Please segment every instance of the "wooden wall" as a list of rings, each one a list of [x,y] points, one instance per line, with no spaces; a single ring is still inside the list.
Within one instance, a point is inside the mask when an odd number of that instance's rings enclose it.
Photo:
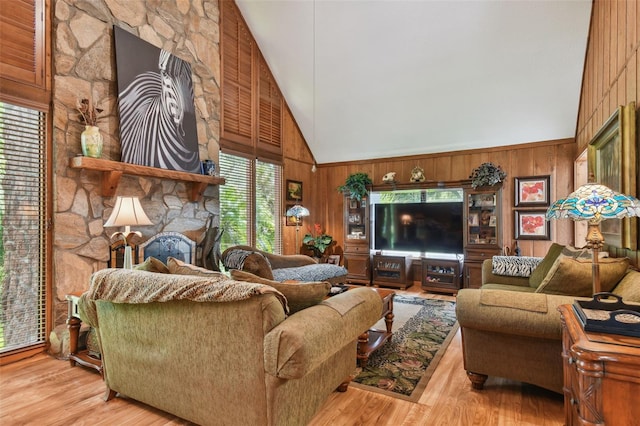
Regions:
[[[638,51],[640,44],[640,2],[636,0],[623,1],[619,0],[594,0],[582,87],[576,134],[577,154],[583,151],[593,137],[619,105],[626,105],[634,100],[638,107],[640,96],[640,55]]]
[[[436,181],[456,181],[468,179],[473,169],[482,163],[489,161],[501,166],[508,174],[503,186],[502,198],[503,238],[500,246],[514,246],[514,177],[551,175],[551,200],[565,196],[573,190],[573,162],[575,155],[575,143],[573,139],[558,140],[477,150],[463,151],[366,161],[320,165],[316,174],[318,184],[313,193],[313,205],[317,206],[319,217],[327,230],[338,242],[338,248],[343,246],[343,196],[337,191],[337,187],[343,184],[347,176],[356,172],[367,172],[376,185],[380,184],[383,175],[391,171],[397,172],[396,179],[399,183],[408,183],[412,167],[419,166],[424,169],[427,180]],[[569,221],[553,221],[552,226],[552,240],[566,244],[573,243],[573,224]],[[523,255],[541,256],[545,254],[552,241],[519,241]]]
[[[312,173],[312,167],[315,161],[308,146],[289,109],[285,107],[283,115],[283,186],[286,186],[286,180],[300,181],[303,185],[303,198],[301,204],[310,210],[311,216],[303,219],[303,223],[300,229],[299,242],[301,242],[303,235],[308,232],[307,227],[315,223],[321,223],[318,213],[314,195],[317,187],[316,173]],[[282,215],[283,231],[282,235],[283,241],[282,254],[296,254],[295,239],[295,226],[284,226],[285,220],[284,215],[287,203],[291,203],[286,200],[285,187],[282,193],[284,210]]]

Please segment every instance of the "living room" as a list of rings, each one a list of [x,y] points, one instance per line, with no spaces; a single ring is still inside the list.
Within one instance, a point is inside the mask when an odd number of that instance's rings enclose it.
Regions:
[[[119,161],[119,151],[116,82],[112,34],[112,25],[121,24],[156,46],[164,46],[200,62],[194,69],[199,120],[198,135],[200,157],[218,160],[225,130],[221,125],[221,60],[218,39],[222,37],[219,24],[220,12],[215,2],[79,2],[58,0],[43,2],[44,10],[52,13],[44,28],[52,41],[52,65],[42,86],[51,95],[52,145],[49,155],[53,187],[52,200],[54,230],[49,250],[48,331],[65,324],[67,317],[66,294],[84,291],[92,273],[105,267],[109,251],[106,231],[101,227],[114,200],[102,196],[102,172],[76,170],[69,167],[69,159],[79,154],[81,126],[75,109],[78,99],[89,95],[99,99],[107,117],[99,124],[105,138],[104,159]],[[574,137],[525,143],[514,141],[512,145],[481,149],[333,163],[317,164],[289,108],[283,109],[281,159],[284,180],[300,181],[304,188],[304,204],[312,214],[304,223],[319,223],[333,236],[343,236],[343,195],[335,190],[351,173],[366,172],[378,186],[387,172],[396,171],[398,182],[408,182],[411,170],[417,163],[424,169],[428,182],[466,181],[474,168],[487,161],[500,165],[508,175],[503,186],[502,216],[504,221],[501,246],[512,247],[514,242],[514,177],[550,175],[551,179],[550,195],[553,200],[567,195],[578,186],[574,178],[585,165],[583,153],[591,140],[619,105],[637,104],[640,97],[639,12],[635,1],[621,2],[594,1]],[[144,209],[156,225],[142,229],[144,239],[163,231],[187,232],[201,227],[211,212],[219,211],[219,192],[214,186],[208,187],[197,204],[190,203],[185,185],[160,178],[125,175],[118,184],[118,194],[137,194],[144,198]],[[330,405],[325,406],[323,417],[328,422],[372,423],[384,412],[398,410],[397,417],[386,415],[387,424],[397,423],[418,424],[436,396],[419,407],[370,396],[365,392],[355,392],[355,397],[346,403],[333,398],[331,403],[348,412],[348,406],[368,407],[376,405],[365,419],[352,412],[345,418],[332,417]],[[432,381],[444,389],[440,407],[444,414],[465,400],[482,400],[482,407],[490,412],[489,398],[472,392],[464,376],[458,346],[452,345],[442,366],[446,369]],[[543,418],[547,403],[560,425],[562,402],[506,381],[505,388],[492,395],[505,396],[511,404],[531,403]],[[571,221],[553,221],[551,230],[552,240],[519,240],[523,256],[544,256],[552,242],[574,244],[574,230]],[[296,228],[284,226],[283,231],[283,253],[296,253]],[[24,92],[7,83],[3,75],[3,102],[19,98]],[[148,409],[136,405],[134,413],[123,414],[122,422],[145,415]],[[68,362],[56,362],[61,373],[44,370],[39,374],[69,374]],[[431,417],[464,424],[454,413]],[[98,409],[104,418],[111,415],[112,402]],[[94,397],[101,392],[100,383],[87,383]],[[3,363],[21,358],[23,353],[4,356]],[[125,403],[119,402],[114,415],[126,412]],[[454,382],[460,389],[446,383],[449,374],[456,374]],[[149,410],[151,417],[167,419],[156,410]],[[62,398],[57,407],[76,403]],[[508,419],[509,408],[503,405],[501,415]],[[47,341],[34,350],[41,354]],[[169,39],[180,40],[179,46],[169,43]],[[533,416],[529,424],[538,423]]]

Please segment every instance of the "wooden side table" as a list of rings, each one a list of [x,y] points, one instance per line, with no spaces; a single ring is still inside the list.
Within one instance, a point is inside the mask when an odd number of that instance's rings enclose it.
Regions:
[[[640,338],[636,338],[612,334],[585,332],[571,305],[561,305],[559,309],[562,317],[563,329],[563,359],[565,424],[569,426],[578,425],[637,425],[640,420]]]
[[[395,295],[395,291],[387,289],[377,288],[372,288],[372,291],[376,291],[381,298],[383,303],[382,307],[381,318],[385,318],[385,330],[371,329],[359,336],[358,341],[357,359],[360,367],[366,366],[370,354],[384,344],[392,335],[392,328],[394,316],[393,311],[393,300]]]
[[[70,347],[69,359],[71,367],[73,367],[77,364],[97,370],[102,376],[103,372],[102,363],[101,359],[91,356],[88,350],[78,350],[81,321],[78,311],[78,303],[80,298],[80,294],[70,294],[65,296],[68,302],[68,312],[67,325],[69,332],[69,349]]]

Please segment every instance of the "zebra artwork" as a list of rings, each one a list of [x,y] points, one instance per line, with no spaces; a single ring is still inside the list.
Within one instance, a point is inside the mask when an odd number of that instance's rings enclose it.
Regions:
[[[118,79],[121,153],[121,161],[133,164],[198,173],[200,168],[191,68],[190,64],[165,50],[156,47],[114,25]]]

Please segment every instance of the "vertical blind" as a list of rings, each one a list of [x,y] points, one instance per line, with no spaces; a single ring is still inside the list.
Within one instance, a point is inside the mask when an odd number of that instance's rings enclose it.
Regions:
[[[226,153],[221,153],[219,158],[221,174],[225,177],[226,183],[220,189],[220,208],[221,216],[220,225],[224,230],[221,245],[222,250],[234,245],[242,244],[252,246],[262,250],[274,253],[281,253],[281,214],[282,208],[281,195],[282,167],[276,164],[259,160],[252,160],[247,158]]]
[[[46,295],[45,274],[46,256],[45,247],[46,235],[45,176],[44,152],[46,144],[45,114],[31,109],[0,102],[0,307],[0,353],[44,342],[46,331]]]

